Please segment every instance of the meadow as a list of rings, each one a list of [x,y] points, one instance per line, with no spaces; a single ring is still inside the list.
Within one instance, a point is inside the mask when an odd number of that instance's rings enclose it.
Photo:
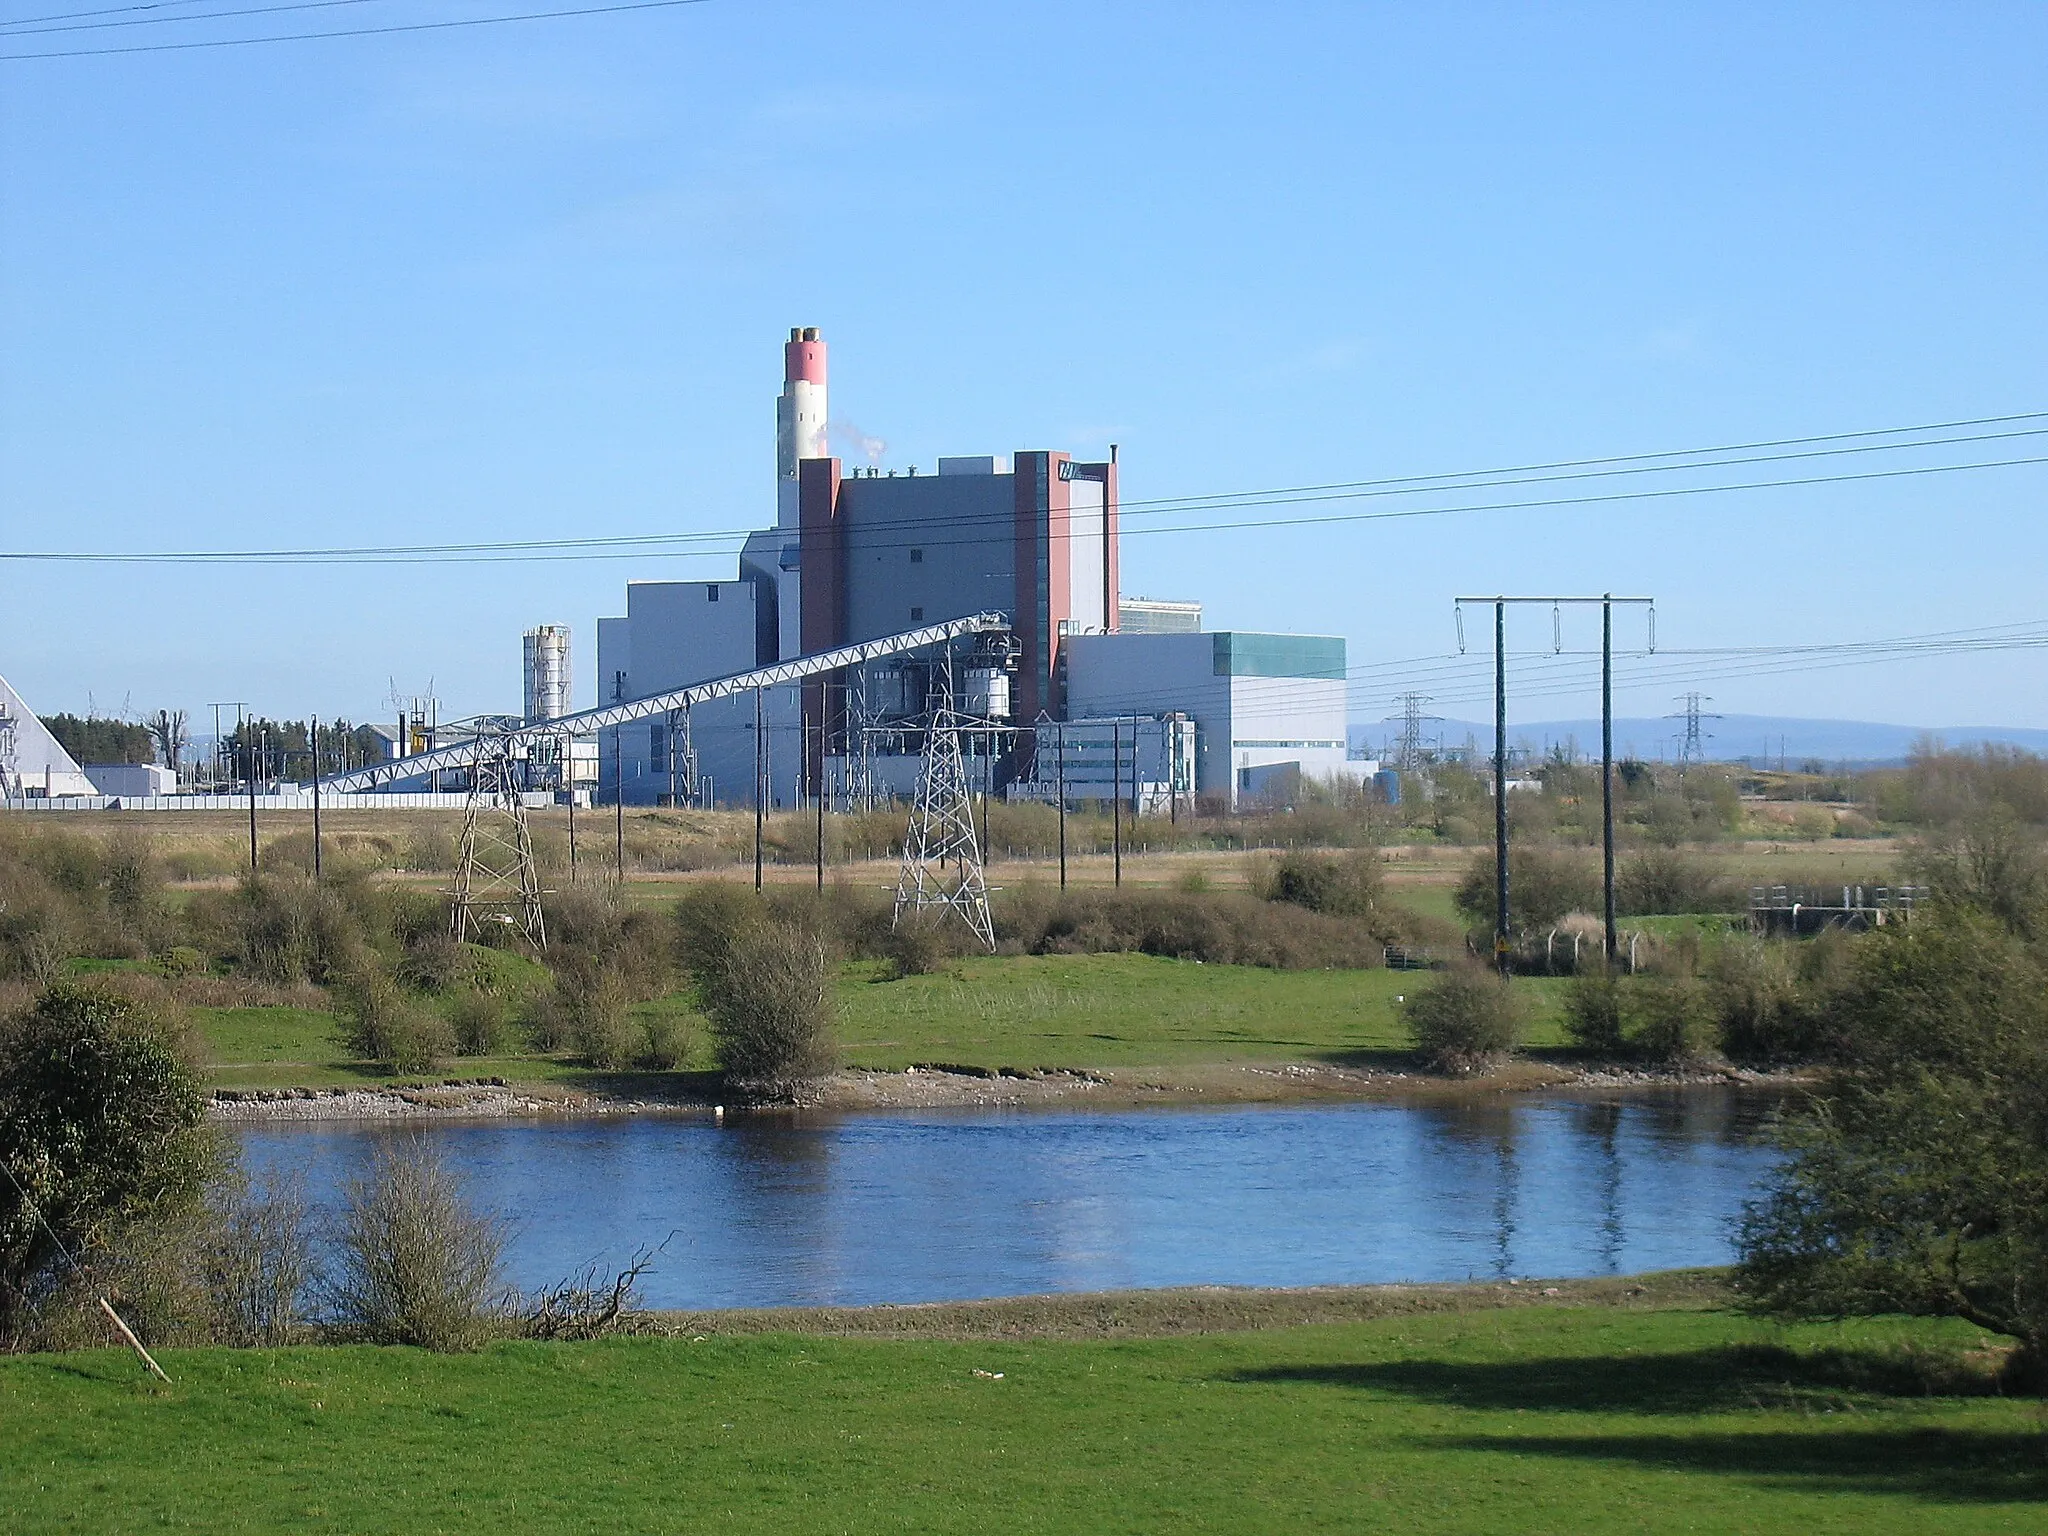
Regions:
[[[668,1317],[660,1335],[574,1344],[502,1343],[465,1357],[374,1347],[165,1350],[172,1387],[153,1384],[114,1350],[0,1359],[0,1526],[17,1533],[154,1530],[491,1532],[1194,1531],[1976,1533],[2038,1531],[2048,1519],[2048,1446],[2039,1403],[1996,1396],[1982,1338],[1961,1325],[1894,1320],[1776,1325],[1727,1310],[1710,1276],[1674,1275],[1577,1284],[1308,1293],[1168,1293],[834,1313]]]

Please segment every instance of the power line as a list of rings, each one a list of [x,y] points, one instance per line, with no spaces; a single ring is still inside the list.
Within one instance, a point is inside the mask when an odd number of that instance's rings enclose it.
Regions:
[[[0,29],[35,25],[46,22],[67,21],[76,19],[163,9],[194,4],[215,3],[215,0],[151,0],[151,3],[135,4],[35,17],[20,18],[10,21],[0,22]]]
[[[513,563],[642,557],[669,559],[726,555],[730,551],[664,549],[660,545],[725,540],[773,530],[739,529],[727,531],[551,540],[255,550],[124,552],[90,551],[3,551],[0,560],[64,563],[337,564]],[[2025,457],[1825,475],[1460,505],[1120,528],[1120,538],[1264,528],[1315,526],[1592,505],[1766,489],[1791,488],[2040,465],[2048,456]],[[922,532],[951,526],[992,525],[986,536],[938,540],[927,536],[895,542],[860,541],[862,550],[963,547],[1009,541],[1012,522],[1005,519],[890,520],[869,527],[901,527]],[[857,539],[868,529],[857,525],[848,531]],[[1938,443],[1885,446],[1942,446]]]
[[[50,26],[35,26],[26,21],[0,23],[0,37],[31,36],[170,24],[182,24],[382,2],[380,0],[293,0],[287,3],[229,11],[220,11],[178,16],[155,16],[121,20],[81,22],[74,24]]]
[[[450,20],[265,36],[132,45],[114,47],[0,54],[0,62],[166,52],[446,30],[521,22],[651,10],[703,4],[709,0],[629,0],[625,3]]]

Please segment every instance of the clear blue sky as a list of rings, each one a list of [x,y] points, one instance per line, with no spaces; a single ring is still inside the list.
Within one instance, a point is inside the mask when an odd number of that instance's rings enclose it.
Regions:
[[[833,413],[888,441],[892,465],[1019,448],[1122,449],[1127,499],[1444,471],[2048,409],[2048,6],[2018,5],[851,5],[714,0],[682,9],[321,43],[0,64],[0,545],[47,549],[386,543],[729,528],[772,519],[773,401],[787,326],[821,325],[832,347]],[[1213,625],[1343,633],[1358,665],[1449,650],[1455,592],[1565,588],[1654,591],[1666,646],[1812,642],[2048,618],[2048,467],[1592,508],[1126,541],[1125,591],[1205,599]],[[729,559],[425,568],[0,568],[0,669],[43,711],[248,699],[268,713],[383,717],[386,689],[437,690],[448,714],[517,707],[520,629],[568,622],[587,700],[595,625],[632,577],[729,575]],[[2048,725],[2048,654],[2023,652],[1714,683],[1719,709],[1944,724]],[[427,19],[546,6],[378,0],[305,13],[306,28]],[[183,35],[159,27],[61,36],[69,43]],[[1592,698],[1532,703],[1524,718],[1587,713]],[[1631,714],[1670,707],[1662,684],[1617,701]],[[74,8],[3,0],[9,19]],[[2048,453],[2037,437],[1980,456]]]

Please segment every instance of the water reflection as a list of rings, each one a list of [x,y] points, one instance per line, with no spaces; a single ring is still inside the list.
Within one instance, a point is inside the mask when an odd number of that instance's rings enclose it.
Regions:
[[[610,1261],[669,1240],[648,1299],[668,1307],[893,1301],[1176,1284],[1277,1285],[1609,1273],[1725,1260],[1729,1221],[1769,1160],[1754,1134],[1768,1104],[1732,1090],[1693,1090],[1641,1097],[1098,1112],[935,1112],[856,1116],[736,1115],[721,1126],[696,1117],[439,1125],[429,1133],[470,1179],[475,1198],[516,1221],[515,1277],[529,1285],[555,1278],[597,1255]],[[302,1165],[322,1202],[390,1127],[317,1125],[248,1130],[243,1141],[254,1163]]]

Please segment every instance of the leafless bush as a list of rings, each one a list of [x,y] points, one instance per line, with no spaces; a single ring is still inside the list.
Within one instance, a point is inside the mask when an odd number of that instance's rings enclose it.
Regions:
[[[589,1340],[614,1332],[642,1305],[637,1282],[654,1268],[655,1251],[642,1248],[625,1268],[607,1273],[595,1260],[573,1275],[528,1296],[520,1318],[522,1329],[529,1337],[545,1340]]]
[[[204,1272],[217,1341],[235,1346],[271,1347],[291,1342],[301,1331],[313,1270],[312,1228],[303,1179],[274,1173],[252,1183],[237,1171],[213,1191],[214,1225],[204,1252]]]
[[[510,1009],[506,999],[494,992],[472,987],[458,993],[450,1008],[449,1017],[454,1033],[457,1053],[464,1056],[486,1056],[496,1054],[503,1046],[509,1030]]]
[[[345,1338],[453,1352],[474,1348],[491,1336],[511,1309],[511,1294],[501,1272],[506,1233],[500,1220],[469,1207],[459,1178],[427,1137],[414,1135],[380,1145],[367,1169],[344,1186],[332,1273],[324,1284],[326,1311],[334,1332]]]

